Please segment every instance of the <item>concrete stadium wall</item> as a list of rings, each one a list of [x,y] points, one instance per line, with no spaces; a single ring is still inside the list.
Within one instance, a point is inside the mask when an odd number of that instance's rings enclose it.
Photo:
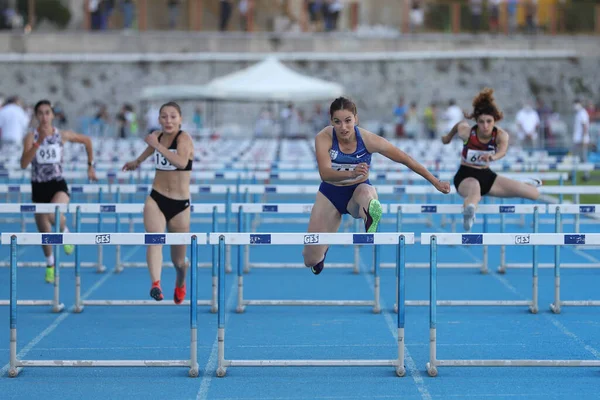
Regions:
[[[391,111],[401,94],[407,102],[416,101],[421,109],[431,101],[445,102],[454,97],[463,108],[468,108],[475,93],[486,85],[495,88],[498,101],[508,114],[516,112],[522,100],[538,95],[559,110],[570,113],[570,104],[574,97],[586,97],[600,102],[600,41],[597,37],[565,38],[526,38],[522,40],[487,37],[476,40],[470,37],[434,40],[434,37],[415,36],[409,40],[364,40],[341,38],[325,41],[309,38],[292,38],[284,40],[278,47],[285,63],[299,72],[340,83],[347,88],[347,94],[357,101],[362,119],[392,120]],[[207,36],[207,40],[194,43],[193,53],[183,52],[183,56],[199,55],[182,62],[151,51],[176,52],[186,47],[169,34],[150,40],[145,36],[99,35],[83,35],[77,40],[68,34],[68,40],[56,42],[57,37],[15,36],[0,36],[0,49],[8,47],[10,51],[0,54],[0,94],[18,93],[30,103],[45,98],[61,102],[71,120],[80,115],[94,115],[98,103],[108,104],[113,117],[124,102],[139,105],[139,93],[144,86],[171,84],[203,84],[215,78],[248,66],[268,51],[267,38],[242,40]],[[261,105],[225,104],[219,108],[219,122],[243,122],[252,125]],[[68,57],[57,53],[78,53],[85,49],[89,55],[72,54]],[[362,61],[352,61],[353,56],[364,57]],[[140,53],[138,58],[126,53],[126,48],[131,53]],[[542,51],[564,49],[555,54]],[[369,50],[355,53],[356,47]],[[451,52],[467,49],[473,52]]]

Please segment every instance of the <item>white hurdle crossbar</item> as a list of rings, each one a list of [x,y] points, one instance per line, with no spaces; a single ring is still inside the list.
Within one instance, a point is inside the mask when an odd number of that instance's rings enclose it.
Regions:
[[[556,245],[554,249],[555,253],[554,272],[554,300],[549,308],[555,313],[561,313],[561,306],[600,306],[600,300],[561,300],[561,281],[560,268],[576,268],[581,266],[577,264],[560,263],[560,246]],[[562,214],[574,214],[578,216],[579,214],[600,216],[600,205],[559,204],[549,206],[550,211],[555,210],[555,230],[557,234],[562,232]],[[585,233],[579,240],[581,241],[580,245],[584,246],[588,245]],[[584,264],[588,268],[599,268],[600,264],[595,263]]]
[[[49,204],[4,204],[0,205],[0,213],[54,213],[54,225],[56,233],[60,233],[60,221],[61,215],[67,211],[67,205],[63,203],[51,203]],[[53,300],[20,300],[17,305],[30,306],[51,306],[52,311],[56,313],[61,312],[64,308],[64,304],[60,302],[60,271],[62,264],[60,261],[60,252],[58,244],[53,250],[55,261],[55,275],[53,285]],[[46,263],[39,263],[39,265],[30,262],[28,263],[18,263],[17,267],[46,267]],[[0,305],[5,306],[10,305],[10,300],[0,300]],[[12,258],[7,265],[12,267]],[[10,243],[7,238],[5,244]]]
[[[538,232],[539,220],[539,213],[546,213],[546,205],[540,204],[480,204],[476,212],[483,215],[498,214],[502,216],[509,214],[533,214],[534,232]],[[390,212],[397,212],[397,230],[402,231],[402,214],[434,213],[443,214],[462,214],[464,209],[463,205],[457,204],[426,205],[412,204],[390,204]],[[478,300],[446,300],[438,301],[438,305],[443,306],[519,306],[530,305],[532,312],[536,313],[538,309],[537,304],[537,291],[535,291],[532,302],[520,301]],[[483,244],[483,264],[467,263],[437,263],[436,268],[480,268],[481,273],[488,274],[488,246]],[[429,302],[425,300],[406,300],[406,306],[428,306]],[[406,268],[430,268],[430,262],[424,263],[406,263]],[[502,245],[500,251],[501,264],[505,262],[505,246]],[[537,255],[535,247],[533,261],[537,263]],[[487,229],[487,224],[484,217],[484,233]],[[398,305],[394,304],[394,310],[398,313]],[[537,270],[534,284],[537,288]],[[501,224],[501,230],[504,230],[504,224]]]
[[[421,238],[421,244],[430,246],[430,297],[429,301],[430,319],[430,336],[429,361],[426,366],[428,374],[433,377],[438,375],[437,367],[442,366],[467,367],[523,367],[527,366],[564,367],[600,367],[600,360],[521,360],[517,359],[475,360],[437,360],[437,337],[436,333],[437,315],[437,307],[439,303],[437,299],[437,246],[444,245],[495,245],[540,246],[583,245],[600,245],[600,234],[567,234],[545,233],[520,234],[508,233],[466,234],[422,233]],[[534,261],[533,269],[537,272],[537,262]],[[537,291],[535,278],[534,280],[534,292]]]
[[[190,358],[185,360],[18,360],[17,355],[17,251],[18,245],[39,245],[46,244],[59,245],[63,244],[82,245],[94,245],[98,243],[96,233],[56,233],[52,234],[28,233],[2,233],[1,238],[3,244],[10,243],[10,255],[11,259],[10,272],[10,358],[8,375],[15,378],[24,367],[170,367],[189,367],[189,377],[195,377],[199,376],[199,367],[197,359],[197,293],[197,253],[199,244],[206,244],[207,234],[183,233],[155,234],[135,234],[129,233],[111,234],[110,240],[101,242],[105,245],[113,245],[117,243],[128,245],[147,245],[166,244],[191,245],[190,292]]]
[[[121,233],[121,214],[134,214],[139,215],[143,214],[144,203],[98,203],[94,204],[84,203],[73,203],[69,205],[69,211],[75,214],[75,223],[77,232],[81,231],[81,216],[85,214],[94,214],[99,216],[97,232],[105,232],[102,222],[102,216],[111,215],[115,215],[115,233]],[[212,214],[212,231],[217,231],[217,213],[224,213],[226,209],[225,205],[218,203],[199,203],[190,205],[192,214]],[[116,255],[114,272],[119,273],[123,271],[126,267],[139,267],[146,268],[148,263],[144,262],[125,262],[121,261],[121,244],[116,244]],[[96,265],[103,265],[103,247],[99,243],[98,248],[98,260]],[[206,268],[213,267],[214,263],[198,263],[199,267]],[[163,267],[171,267],[174,265],[170,262],[164,262]],[[130,226],[130,233],[133,233],[133,226]]]
[[[400,267],[405,258],[405,244],[414,244],[414,233],[385,233],[363,234],[339,233],[210,233],[209,238],[210,245],[218,245],[219,253],[218,261],[219,281],[218,312],[218,361],[217,376],[221,377],[225,376],[227,368],[235,366],[254,367],[315,366],[394,366],[398,376],[405,376],[404,355],[404,311],[397,314],[398,336],[397,343],[398,347],[397,358],[385,360],[276,360],[225,360],[225,282],[224,259],[226,245],[335,245],[398,245],[397,267],[401,272],[405,269]],[[399,296],[404,296],[404,275],[400,272],[395,283],[401,286],[398,290]],[[398,298],[398,304],[403,302]]]
[[[254,214],[254,215],[277,214],[311,214],[313,203],[283,203],[279,204],[269,203],[232,203],[231,208],[231,213],[237,213],[238,217],[238,232],[246,232],[249,228],[248,216]],[[284,263],[250,262],[250,246],[247,245],[243,247],[243,272],[246,273],[250,272],[251,268],[305,268],[304,263]],[[358,246],[354,246],[354,257],[352,263],[328,263],[327,268],[351,268],[355,274],[359,274],[359,250]],[[388,207],[386,204],[382,204],[383,213],[387,213]]]
[[[549,204],[547,207],[547,214],[554,214],[555,233],[561,233],[563,224],[562,215],[575,215],[575,232],[579,234],[579,218],[581,215],[594,217],[600,219],[600,204]],[[526,269],[531,268],[531,263],[506,263],[503,257],[497,271],[502,274],[506,273],[508,269]],[[559,263],[560,268],[567,268],[572,269],[583,268],[600,268],[600,263],[594,262],[588,262],[586,263]],[[555,263],[540,263],[538,268],[555,268]],[[554,252],[559,252],[561,248],[557,247]],[[600,305],[600,301],[599,303],[594,305]]]
[[[454,215],[463,214],[464,208],[462,204],[390,204],[389,209],[390,213],[396,213],[397,224],[396,229],[401,232],[403,215],[408,214],[423,214]],[[498,215],[502,216],[519,214],[523,215],[532,213],[534,221],[534,226],[539,223],[539,214],[546,214],[546,205],[542,204],[479,204],[476,213],[482,215]],[[487,246],[483,246],[483,260],[482,264],[474,263],[439,263],[438,268],[480,268],[482,273],[489,273],[488,250]],[[407,268],[429,268],[429,262],[425,263],[407,263]],[[500,256],[502,265],[505,258],[505,247],[502,245]],[[484,233],[487,229],[487,222],[484,217]],[[384,263],[381,267],[393,267],[393,265]],[[504,229],[503,224],[501,229]]]

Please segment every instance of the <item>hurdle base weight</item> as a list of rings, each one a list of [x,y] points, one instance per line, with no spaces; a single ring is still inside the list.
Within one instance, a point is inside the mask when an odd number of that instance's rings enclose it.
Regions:
[[[216,372],[217,377],[225,377],[226,373],[226,368],[222,367],[219,367]]]
[[[197,362],[194,366],[189,369],[188,373],[189,377],[195,378],[199,376],[199,365]]]
[[[431,377],[435,377],[438,375],[438,371],[436,367],[432,365],[428,362],[426,365],[426,369],[429,376]]]
[[[561,311],[560,304],[551,303],[550,306],[551,311],[555,314],[560,314]]]
[[[8,376],[12,378],[13,378],[17,377],[22,370],[22,367],[18,367],[16,368],[10,368],[8,372]]]
[[[406,373],[406,369],[403,365],[402,367],[397,367],[396,370],[396,375],[399,377],[404,377]]]
[[[65,307],[63,303],[61,303],[57,305],[53,305],[52,310],[52,312],[57,313],[59,313],[63,311]]]

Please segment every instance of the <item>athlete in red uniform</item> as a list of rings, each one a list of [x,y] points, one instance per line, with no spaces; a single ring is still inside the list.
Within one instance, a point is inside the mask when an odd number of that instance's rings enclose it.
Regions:
[[[464,143],[461,158],[461,165],[454,178],[454,184],[458,192],[464,199],[464,229],[469,232],[475,220],[475,211],[482,196],[487,195],[498,197],[517,197],[535,200],[540,196],[537,187],[541,185],[541,181],[534,179],[529,182],[522,182],[499,176],[489,168],[489,163],[500,159],[505,156],[508,148],[509,134],[495,124],[503,118],[503,114],[498,108],[493,97],[493,89],[485,88],[473,99],[473,112],[469,115],[464,114],[466,118],[475,120],[477,124],[471,127],[467,121],[462,121],[456,124],[448,134],[442,137],[442,142],[447,145],[457,133]]]

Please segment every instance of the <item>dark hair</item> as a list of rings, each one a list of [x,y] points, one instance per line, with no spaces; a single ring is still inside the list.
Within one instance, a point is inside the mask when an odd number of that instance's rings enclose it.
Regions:
[[[485,88],[477,94],[473,100],[473,112],[469,115],[465,114],[466,119],[472,119],[477,120],[479,116],[484,115],[491,115],[495,121],[500,121],[503,117],[503,113],[499,109],[497,105],[493,96],[494,90],[490,88]]]
[[[41,106],[45,105],[49,106],[53,113],[54,113],[54,110],[50,101],[46,99],[42,99],[35,104],[34,109],[34,114],[37,114],[38,110]]]
[[[350,111],[353,115],[357,115],[357,108],[355,103],[349,99],[344,97],[338,97],[331,103],[330,110],[330,117],[333,118],[333,116],[336,111],[345,110]]]
[[[159,110],[159,113],[162,112],[163,108],[167,107],[171,107],[175,108],[180,116],[182,116],[181,108],[180,107],[176,102],[171,101],[162,105]]]

